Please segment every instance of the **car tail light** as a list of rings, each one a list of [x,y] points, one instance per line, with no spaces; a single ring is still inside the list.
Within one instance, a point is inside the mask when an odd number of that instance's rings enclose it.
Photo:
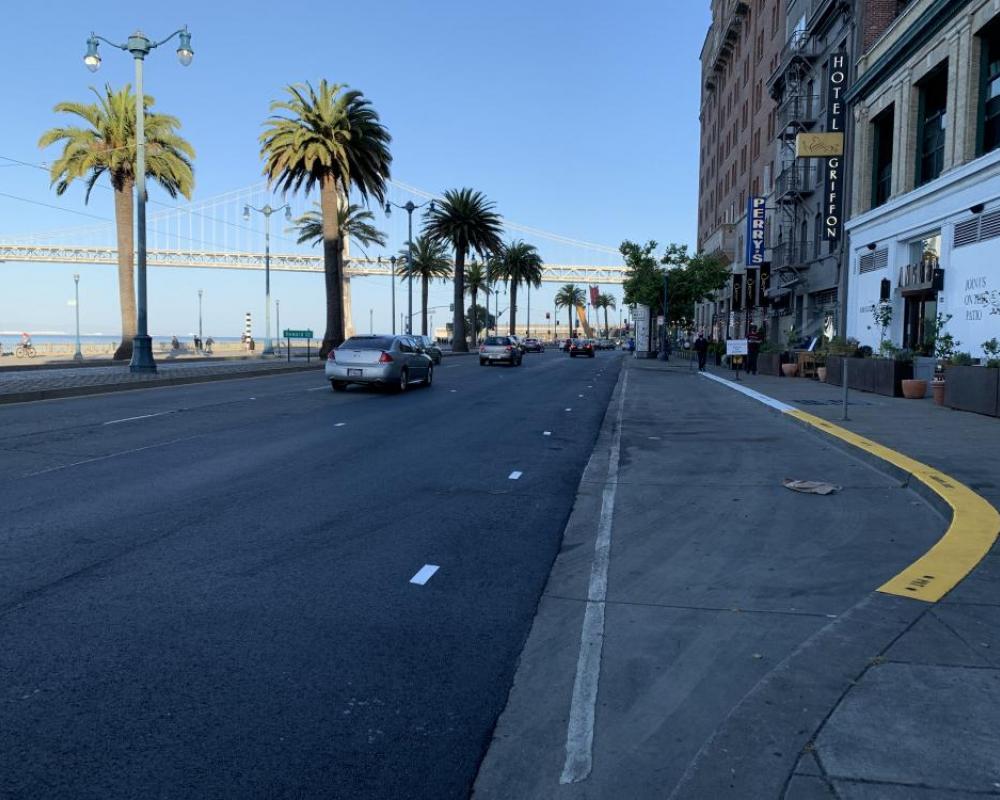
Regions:
[[[379,363],[384,364],[393,362],[393,359],[389,353],[383,351],[379,358]]]
[[[336,361],[336,359],[335,355],[336,351],[335,350],[331,350],[328,355],[327,360],[330,361]]]
[[[481,345],[479,349],[480,354],[481,353],[485,353],[486,352],[486,348],[485,345]]]
[[[509,345],[505,347],[505,351],[507,352],[511,352],[512,350],[512,346]]]

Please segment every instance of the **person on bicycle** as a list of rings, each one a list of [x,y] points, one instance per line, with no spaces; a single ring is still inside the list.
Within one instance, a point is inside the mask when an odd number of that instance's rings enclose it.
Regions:
[[[30,333],[26,332],[21,332],[21,346],[28,348],[32,346],[32,342]]]

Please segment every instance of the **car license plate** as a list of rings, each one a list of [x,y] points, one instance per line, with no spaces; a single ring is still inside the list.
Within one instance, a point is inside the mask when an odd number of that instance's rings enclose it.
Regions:
[[[348,368],[347,373],[349,377],[359,377],[363,376],[363,369],[356,369]]]

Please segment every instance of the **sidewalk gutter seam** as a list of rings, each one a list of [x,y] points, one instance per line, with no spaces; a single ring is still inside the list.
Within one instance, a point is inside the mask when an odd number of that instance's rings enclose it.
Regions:
[[[907,481],[915,480],[922,490],[917,492],[950,515],[950,524],[941,538],[921,557],[878,588],[879,592],[935,603],[939,601],[971,572],[987,554],[995,542],[1000,528],[1000,513],[985,499],[960,482],[940,471],[851,431],[789,405],[712,375],[701,373],[705,377],[756,399],[805,425],[837,439],[850,447],[887,464]]]
[[[625,369],[623,377],[610,450],[607,480],[604,486],[588,592],[588,596],[582,628],[580,648],[567,730],[565,763],[560,779],[560,784],[576,783],[585,779],[591,774],[594,729],[604,635],[605,612],[613,517],[619,469],[623,412],[629,372]]]

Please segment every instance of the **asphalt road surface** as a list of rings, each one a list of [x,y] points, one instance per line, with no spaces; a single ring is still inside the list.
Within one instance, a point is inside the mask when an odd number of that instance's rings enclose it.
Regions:
[[[523,368],[480,367],[475,357],[446,358],[431,389],[414,389],[401,396],[356,389],[335,396],[317,372],[0,407],[0,471],[3,517],[0,546],[0,798],[449,798],[466,796],[510,687],[513,673],[620,368],[621,354],[606,352],[591,360],[550,352],[526,356]]]

